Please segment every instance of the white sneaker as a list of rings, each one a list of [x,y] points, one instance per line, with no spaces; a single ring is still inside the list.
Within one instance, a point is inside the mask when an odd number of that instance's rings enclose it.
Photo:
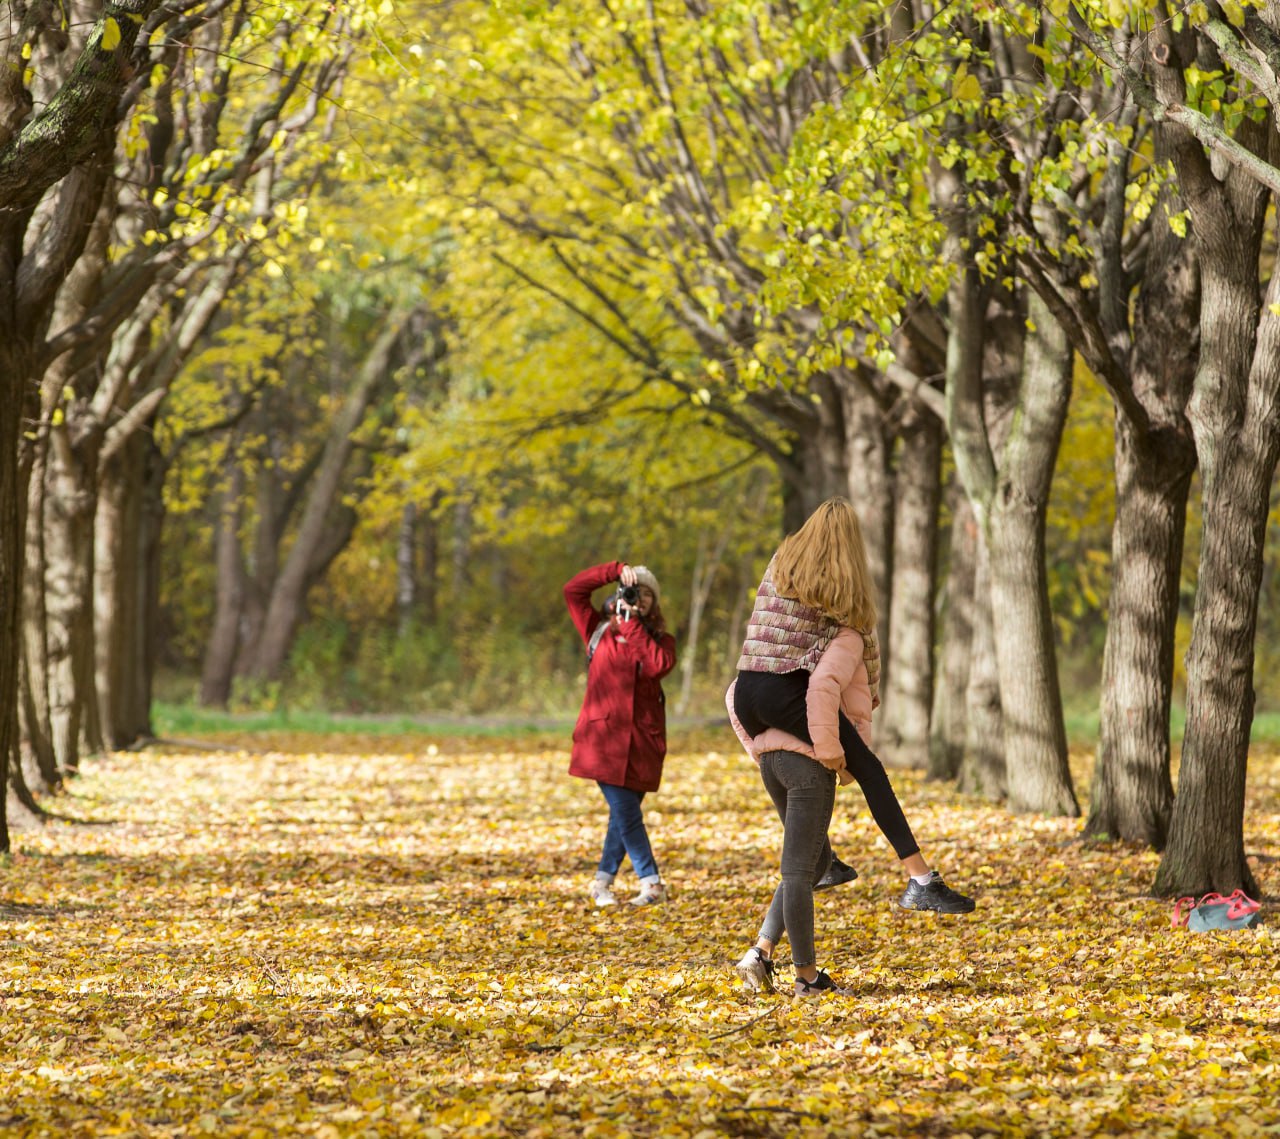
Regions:
[[[763,954],[758,948],[753,946],[744,955],[735,968],[747,988],[756,992],[765,991],[774,992],[773,974],[774,970],[774,962]]]
[[[643,906],[666,902],[668,897],[665,885],[661,882],[642,884],[639,894],[630,900],[630,904],[637,906]]]
[[[597,879],[591,883],[590,895],[597,907],[605,907],[617,905],[618,900],[610,884]]]

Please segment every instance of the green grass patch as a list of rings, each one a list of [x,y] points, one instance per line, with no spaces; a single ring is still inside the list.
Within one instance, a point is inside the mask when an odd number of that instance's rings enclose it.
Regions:
[[[544,717],[456,715],[445,713],[420,716],[382,714],[341,714],[289,709],[236,713],[207,709],[189,704],[157,701],[153,706],[153,724],[157,735],[165,738],[216,733],[267,733],[290,732],[313,734],[420,735],[509,738],[535,733],[563,732],[567,738],[573,727],[572,717]],[[1066,730],[1071,743],[1088,746],[1098,741],[1099,712],[1096,708],[1069,712],[1066,716]],[[1280,743],[1280,713],[1268,712],[1255,715],[1251,737],[1254,742]],[[712,728],[721,722],[718,718],[671,719],[671,730]],[[1176,706],[1171,713],[1171,735],[1174,742],[1182,742],[1185,726],[1185,709]]]
[[[438,715],[432,716],[332,714],[312,711],[282,709],[270,711],[234,713],[185,705],[156,702],[152,710],[154,731],[163,738],[233,732],[246,733],[354,734],[379,736],[416,735],[518,737],[534,732],[562,730],[568,735],[573,725],[572,720]]]

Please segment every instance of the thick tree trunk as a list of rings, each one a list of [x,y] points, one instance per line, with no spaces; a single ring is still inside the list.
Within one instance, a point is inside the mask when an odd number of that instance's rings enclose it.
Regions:
[[[789,460],[778,467],[783,484],[782,497],[783,510],[782,525],[785,534],[798,530],[821,502],[831,497],[848,495],[850,488],[850,440],[858,433],[849,424],[850,403],[866,398],[864,393],[852,393],[852,382],[843,374],[839,381],[826,373],[813,377],[811,382],[812,402],[803,416],[781,417],[789,430]]]
[[[1087,838],[1138,843],[1159,850],[1165,846],[1173,803],[1169,728],[1175,632],[1188,490],[1195,456],[1186,433],[1171,429],[1144,442],[1125,418],[1116,419],[1116,511],[1112,542],[1112,578],[1101,686],[1100,737],[1084,834]]]
[[[129,594],[125,584],[136,579],[137,567],[130,556],[133,552],[126,544],[129,511],[137,505],[125,494],[125,484],[118,460],[107,465],[100,478],[94,533],[94,572],[93,590],[95,666],[95,684],[103,737],[112,748],[123,746],[117,731],[119,704],[126,681],[118,667],[123,651],[123,634],[131,619]]]
[[[882,688],[882,705],[876,733],[878,752],[888,764],[922,769],[928,766],[930,719],[933,690],[934,605],[941,470],[942,424],[933,414],[921,409],[910,414],[901,431],[895,482],[893,585],[887,620],[893,665]]]
[[[1187,720],[1169,841],[1156,878],[1155,892],[1165,895],[1244,889],[1256,896],[1257,885],[1245,859],[1243,829],[1245,781],[1254,702],[1253,677],[1258,601],[1271,488],[1280,451],[1280,327],[1256,302],[1256,260],[1249,264],[1247,241],[1239,258],[1230,254],[1240,246],[1224,244],[1205,257],[1203,347],[1189,414],[1195,435],[1203,488],[1201,558],[1187,668]],[[1267,304],[1280,303],[1280,282],[1272,276]]]
[[[949,495],[953,512],[944,593],[939,665],[931,718],[929,748],[929,777],[948,781],[957,777],[965,754],[967,693],[973,653],[973,637],[975,621],[975,577],[978,541],[978,526],[971,506],[962,488],[953,480]]]
[[[1159,895],[1198,894],[1211,889],[1226,894],[1240,887],[1256,895],[1256,883],[1244,856],[1243,817],[1248,748],[1254,706],[1253,673],[1258,600],[1270,490],[1280,450],[1280,323],[1270,314],[1280,302],[1280,277],[1272,272],[1263,297],[1259,285],[1262,248],[1272,194],[1242,168],[1228,168],[1220,178],[1197,140],[1171,127],[1175,167],[1192,219],[1200,261],[1202,293],[1200,355],[1187,415],[1194,434],[1203,494],[1201,557],[1187,666],[1187,718],[1169,839],[1153,886]],[[1274,153],[1274,123],[1245,118],[1236,129],[1238,143],[1255,155]],[[1174,66],[1156,68],[1161,90],[1180,93],[1183,72]],[[1171,41],[1176,63],[1185,43]]]
[[[81,730],[89,699],[93,698],[92,550],[96,494],[63,432],[56,427],[52,432],[46,472],[48,490],[45,501],[45,601],[47,621],[50,733],[58,769],[65,774],[77,770],[81,754]]]
[[[121,721],[132,740],[153,738],[152,709],[153,685],[158,664],[161,621],[162,542],[166,513],[164,495],[167,465],[152,432],[144,432],[136,439],[141,451],[137,553],[139,576],[137,583],[137,623],[128,639],[134,679],[129,688],[129,705],[121,711]]]
[[[892,439],[887,436],[884,415],[875,400],[864,387],[850,383],[845,395],[847,485],[836,492],[849,498],[859,516],[871,574],[875,586],[879,615],[878,633],[881,651],[882,683],[887,683],[894,668],[889,624],[893,585],[894,489],[890,466]]]
[[[20,685],[20,735],[29,784],[40,790],[54,791],[61,788],[62,778],[52,746],[48,688],[48,668],[44,582],[45,578],[44,530],[47,438],[42,436],[33,443],[27,487],[22,611],[21,615],[23,656]]]
[[[964,756],[957,779],[957,789],[996,801],[1004,799],[1007,788],[1007,775],[1004,750],[1004,725],[991,610],[992,602],[989,563],[985,543],[979,527],[973,585],[971,660],[966,691]]]
[[[5,346],[5,335],[10,323],[0,315],[0,374],[9,389],[0,400],[0,645],[8,646],[10,651],[0,652],[0,787],[8,789],[10,764],[17,734],[18,652],[13,650],[19,643],[19,608],[21,599],[23,518],[20,497],[23,492],[19,460],[19,446],[22,436],[23,380],[27,372]],[[10,850],[6,794],[0,797],[0,854]]]
[[[1268,494],[1277,461],[1274,427],[1269,431],[1248,430],[1222,468],[1206,479],[1200,571],[1191,642],[1187,658],[1187,719],[1169,841],[1156,878],[1155,891],[1159,895],[1198,894],[1212,890],[1227,894],[1240,887],[1257,897],[1257,884],[1245,858],[1243,829],[1245,787],[1250,733],[1254,711],[1253,666]],[[1271,365],[1280,370],[1280,355]]]
[[[1055,815],[1079,815],[1069,767],[1045,564],[1045,523],[1050,486],[1069,399],[1073,355],[1064,332],[1034,293],[1028,300],[1028,325],[1018,409],[1004,445],[988,521],[992,611],[1003,718],[1008,800],[1010,810]]]
[[[1119,241],[1112,255],[1109,326],[1132,331],[1128,356],[1133,395],[1147,416],[1145,423],[1117,400],[1115,436],[1116,511],[1112,539],[1112,575],[1101,685],[1099,741],[1091,788],[1089,816],[1083,831],[1085,838],[1118,840],[1163,849],[1173,806],[1169,720],[1188,489],[1196,460],[1193,438],[1185,414],[1199,355],[1200,278],[1195,236],[1179,237],[1165,223],[1151,226],[1146,264],[1136,299],[1124,287]],[[1153,216],[1179,214],[1185,207],[1173,181],[1164,190]],[[1154,130],[1155,164],[1166,164],[1171,158],[1166,126]]]
[[[95,638],[97,649],[97,688],[105,741],[111,748],[124,748],[150,737],[150,686],[152,618],[146,603],[153,569],[147,564],[148,454],[154,444],[148,435],[135,434],[117,451],[104,470],[100,489],[95,543]]]

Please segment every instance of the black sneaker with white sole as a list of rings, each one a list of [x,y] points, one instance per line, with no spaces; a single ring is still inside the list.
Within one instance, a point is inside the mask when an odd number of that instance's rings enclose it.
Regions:
[[[823,969],[819,969],[817,975],[813,981],[807,981],[797,975],[793,992],[796,997],[818,997],[830,994],[835,995],[846,994],[849,990],[837,984]]]
[[[938,872],[934,870],[927,885],[921,885],[913,879],[909,881],[907,888],[899,900],[899,904],[903,909],[922,911],[933,911],[944,914],[960,914],[972,912],[975,908],[974,900],[946,886]]]
[[[846,864],[833,854],[829,868],[824,875],[813,887],[815,892],[828,889],[856,880],[858,876],[857,871],[852,867]]]

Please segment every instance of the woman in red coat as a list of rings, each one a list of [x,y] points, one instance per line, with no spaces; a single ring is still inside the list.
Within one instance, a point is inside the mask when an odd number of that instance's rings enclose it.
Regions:
[[[564,596],[574,624],[588,649],[587,687],[582,709],[574,730],[570,774],[597,782],[609,807],[609,816],[600,863],[590,893],[597,906],[610,906],[618,902],[612,888],[624,856],[628,856],[640,881],[640,892],[630,901],[637,906],[665,901],[666,892],[651,848],[640,805],[647,792],[658,790],[666,751],[665,699],[660,680],[675,667],[675,638],[667,632],[660,607],[660,589],[656,577],[647,568],[614,561],[581,571],[564,586]],[[592,605],[592,592],[615,581],[621,586],[601,611]]]

